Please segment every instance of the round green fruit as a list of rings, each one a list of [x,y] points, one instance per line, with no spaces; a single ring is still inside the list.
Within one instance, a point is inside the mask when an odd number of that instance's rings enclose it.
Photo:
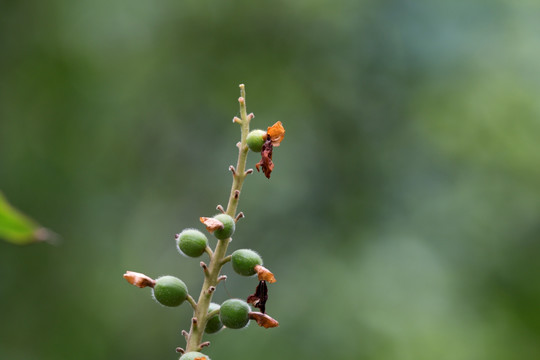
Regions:
[[[215,333],[219,331],[223,328],[223,324],[220,319],[218,313],[207,320],[207,323],[205,328],[205,332],[209,334],[211,334]],[[208,312],[215,311],[213,310],[221,309],[219,305],[215,303],[210,303]]]
[[[216,238],[220,240],[224,240],[231,237],[233,234],[235,230],[235,223],[234,219],[230,216],[226,214],[219,214],[214,216],[214,219],[216,219],[223,223],[224,227],[223,229],[219,229],[214,231],[214,234]]]
[[[206,355],[199,352],[189,352],[182,355],[179,360],[194,360],[198,358],[202,358],[208,360],[210,360],[210,358]]]
[[[263,145],[266,139],[267,133],[267,132],[263,130],[258,129],[252,131],[247,135],[247,139],[246,139],[249,149],[255,152],[261,152],[262,148]]]
[[[245,276],[251,276],[255,274],[256,270],[254,269],[256,265],[262,265],[263,263],[262,259],[259,254],[252,250],[246,249],[240,249],[233,252],[231,260],[234,271],[239,274]]]
[[[157,301],[163,305],[171,307],[179,306],[184,302],[187,297],[188,293],[188,289],[184,282],[177,278],[173,276],[163,276],[158,278],[153,289],[153,293],[154,297]]]
[[[208,243],[208,239],[203,233],[198,230],[194,229],[184,229],[177,237],[177,244],[180,251],[184,254],[190,257],[198,257],[203,254]]]
[[[244,301],[239,299],[229,299],[222,303],[219,316],[223,325],[228,328],[235,329],[239,329],[244,327],[248,324],[249,320],[249,316],[250,308],[248,304]]]

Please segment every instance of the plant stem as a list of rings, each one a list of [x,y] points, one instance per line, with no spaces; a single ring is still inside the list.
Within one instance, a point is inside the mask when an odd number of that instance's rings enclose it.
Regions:
[[[186,352],[197,351],[201,350],[202,339],[207,321],[209,317],[208,310],[213,293],[210,289],[216,287],[218,283],[218,278],[222,267],[225,263],[227,248],[232,238],[223,240],[219,240],[213,253],[207,251],[210,256],[210,262],[208,268],[208,272],[205,278],[197,304],[194,310],[194,318],[197,321],[192,321],[190,331],[187,340]],[[240,86],[240,98],[239,98],[241,122],[241,141],[237,144],[239,151],[237,165],[233,175],[233,181],[227,208],[225,213],[235,219],[239,198],[246,175],[246,167],[248,148],[246,141],[249,130],[249,124],[252,116],[247,116],[245,87],[242,83]]]

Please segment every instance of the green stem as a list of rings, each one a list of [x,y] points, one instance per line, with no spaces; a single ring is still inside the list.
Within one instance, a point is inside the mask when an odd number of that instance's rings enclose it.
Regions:
[[[228,245],[232,239],[231,238],[223,240],[219,240],[213,253],[207,252],[210,256],[210,262],[208,268],[208,274],[205,278],[197,304],[194,310],[194,318],[197,320],[192,322],[187,341],[186,352],[197,351],[201,350],[200,346],[207,321],[209,317],[208,310],[215,287],[218,285],[218,279],[222,266],[226,263],[228,258],[226,255]],[[248,147],[246,141],[249,130],[249,124],[252,116],[247,116],[245,87],[242,83],[240,86],[240,98],[239,98],[241,122],[241,140],[237,145],[239,150],[238,159],[235,171],[233,171],[233,181],[227,208],[225,213],[235,219],[239,199],[244,181],[247,175],[245,170],[247,161]]]

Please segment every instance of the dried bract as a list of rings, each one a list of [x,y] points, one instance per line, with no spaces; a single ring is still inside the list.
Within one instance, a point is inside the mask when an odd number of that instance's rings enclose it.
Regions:
[[[224,229],[224,224],[220,221],[214,218],[204,217],[200,217],[200,221],[205,225],[207,230],[211,233],[219,229]]]
[[[270,328],[277,327],[279,326],[279,322],[266,314],[261,313],[257,312],[250,312],[249,314],[249,318],[256,321],[259,326],[266,328]]]
[[[262,313],[265,313],[265,306],[266,302],[268,299],[268,292],[267,288],[266,283],[265,281],[260,281],[256,289],[255,293],[251,295],[247,298],[247,302],[260,309]]]
[[[266,140],[262,147],[261,154],[262,157],[259,163],[256,164],[257,171],[260,171],[260,166],[263,172],[267,178],[270,178],[271,173],[274,167],[272,160],[273,145],[269,135],[268,135]]]
[[[140,288],[148,287],[152,287],[152,289],[155,285],[155,280],[151,278],[144,274],[130,271],[126,271],[126,272],[123,276],[129,283],[136,286]]]

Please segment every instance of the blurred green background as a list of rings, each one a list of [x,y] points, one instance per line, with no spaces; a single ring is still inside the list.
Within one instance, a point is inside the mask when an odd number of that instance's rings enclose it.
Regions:
[[[217,203],[226,204],[231,181],[227,168],[236,161],[239,128],[230,121],[238,112],[238,84],[246,83],[248,109],[256,114],[252,127],[264,128],[281,119],[288,133],[274,155],[276,167],[269,182],[260,172],[247,179],[239,207],[247,216],[240,223],[231,249],[247,247],[259,251],[279,281],[271,286],[267,312],[280,321],[280,328],[268,330],[253,325],[241,331],[226,330],[205,338],[213,343],[206,351],[215,360],[240,359],[540,359],[540,32],[540,2],[523,0],[419,1],[319,0],[271,1],[145,0],[15,1],[0,2],[0,187],[12,204],[62,236],[61,245],[38,244],[22,247],[0,241],[0,359],[177,359],[174,348],[185,344],[179,332],[189,326],[190,306],[171,309],[155,305],[148,290],[134,288],[121,277],[126,269],[153,275],[177,275],[198,295],[202,278],[198,260],[181,257],[174,248],[174,234],[189,226],[203,229],[197,218],[214,214]],[[230,296],[244,298],[255,290],[256,280],[239,277],[227,264],[228,282],[215,293],[219,303]],[[251,153],[248,162],[252,168],[259,159]]]

